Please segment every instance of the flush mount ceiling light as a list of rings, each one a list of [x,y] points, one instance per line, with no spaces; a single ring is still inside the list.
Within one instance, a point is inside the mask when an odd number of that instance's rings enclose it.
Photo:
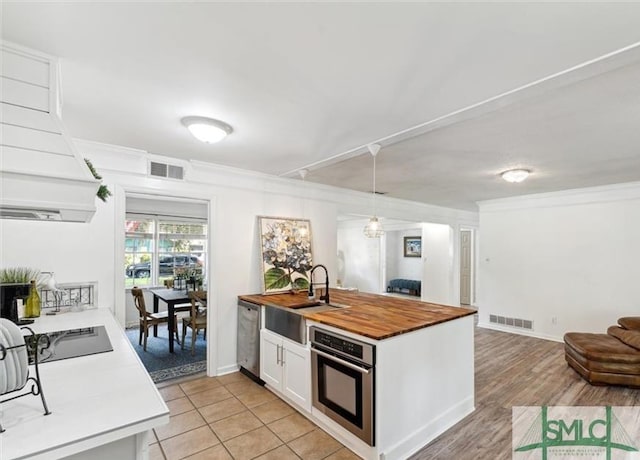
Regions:
[[[221,121],[204,117],[191,116],[187,117],[183,117],[181,121],[184,126],[187,127],[194,137],[203,142],[208,143],[215,143],[220,141],[228,135],[233,132],[233,128],[229,125]]]
[[[371,238],[379,238],[385,233],[376,215],[376,156],[380,149],[380,144],[371,144],[366,146],[373,157],[373,186],[372,190],[373,198],[373,215],[363,230],[366,237]]]
[[[505,181],[513,183],[518,183],[524,181],[529,175],[531,171],[524,169],[514,169],[512,170],[505,171],[501,173],[501,176]]]

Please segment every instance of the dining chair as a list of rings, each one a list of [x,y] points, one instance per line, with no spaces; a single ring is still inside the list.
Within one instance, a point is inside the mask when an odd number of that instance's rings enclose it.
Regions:
[[[143,350],[146,351],[147,339],[149,334],[149,330],[152,326],[156,326],[163,323],[168,323],[168,312],[164,311],[164,312],[151,313],[147,311],[142,289],[133,286],[131,292],[134,299],[134,303],[139,313],[139,325],[140,329],[139,342],[140,346],[144,340]],[[170,340],[172,340],[174,335],[177,342],[180,344],[177,322],[174,318],[175,331],[169,332]]]
[[[191,352],[192,356],[195,355],[195,343],[198,331],[202,329],[204,332],[204,337],[206,341],[207,315],[207,291],[193,291],[188,294],[191,300],[191,311],[190,316],[182,318],[182,339],[181,348],[184,349],[185,338],[187,327],[191,328]]]

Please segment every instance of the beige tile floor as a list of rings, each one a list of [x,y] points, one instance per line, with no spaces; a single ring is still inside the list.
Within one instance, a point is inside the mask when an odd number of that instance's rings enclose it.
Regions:
[[[150,441],[149,460],[175,460],[179,459],[204,460],[250,459],[273,460],[301,459],[308,460],[350,460],[360,458],[266,389],[256,384],[240,372],[218,377],[201,377],[179,383],[158,386],[170,410],[170,424],[154,429]]]

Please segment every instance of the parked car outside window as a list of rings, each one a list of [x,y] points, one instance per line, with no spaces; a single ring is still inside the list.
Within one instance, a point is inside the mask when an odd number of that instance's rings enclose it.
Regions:
[[[159,275],[161,276],[174,275],[174,268],[191,267],[202,267],[203,263],[201,259],[194,255],[175,254],[177,255],[165,255],[159,256]],[[129,278],[149,278],[151,275],[151,262],[148,261],[127,266],[126,275]]]

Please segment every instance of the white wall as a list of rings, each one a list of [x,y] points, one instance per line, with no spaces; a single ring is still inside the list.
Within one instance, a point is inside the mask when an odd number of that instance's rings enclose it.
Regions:
[[[353,287],[364,292],[379,293],[384,291],[380,281],[380,247],[383,240],[376,238],[368,238],[364,236],[363,231],[366,220],[354,222],[340,223],[337,228],[337,251],[342,285],[346,287]]]
[[[209,297],[215,313],[210,320],[213,326],[209,333],[211,374],[227,372],[236,367],[236,295],[261,292],[260,256],[256,216],[306,217],[311,220],[313,239],[314,262],[326,264],[332,285],[337,283],[337,212],[366,214],[370,209],[370,195],[306,182],[302,202],[300,181],[196,162],[183,162],[137,150],[76,140],[82,155],[90,159],[114,194],[107,203],[97,202],[97,211],[92,221],[86,224],[0,220],[0,267],[20,265],[55,271],[58,282],[98,281],[98,304],[113,310],[121,323],[125,323],[126,295],[123,277],[125,200],[127,192],[198,199],[209,202],[210,237],[209,244]],[[387,215],[401,219],[413,218],[469,224],[477,222],[477,214],[379,196],[378,209]],[[350,260],[375,259],[379,242],[362,237],[363,223],[357,230],[357,235],[342,250],[347,252]],[[185,181],[147,177],[147,163],[149,159],[185,166]],[[380,286],[360,285],[360,289],[379,293]]]
[[[404,237],[409,236],[421,236],[420,230],[410,230],[386,231],[386,255],[387,263],[386,267],[387,281],[395,278],[417,280],[422,280],[422,259],[419,257],[404,257]]]
[[[560,340],[566,331],[603,332],[621,316],[640,314],[640,287],[637,268],[640,257],[640,240],[637,235],[640,227],[640,184],[630,184],[519,198],[481,203],[480,224],[482,239],[480,250],[478,298],[480,324],[487,324],[491,314],[534,320],[534,335]]]
[[[112,214],[114,206],[112,201],[105,203],[97,201],[97,211],[90,223],[78,223],[0,219],[0,267],[23,266],[36,268],[42,271],[54,271],[57,283],[79,282],[98,282],[96,300],[99,304],[110,305],[114,304],[113,287],[115,271],[114,266],[114,230]]]
[[[422,294],[421,299],[425,301],[450,305],[457,302],[453,289],[454,281],[453,272],[456,262],[453,258],[454,253],[453,248],[454,243],[452,227],[442,224],[424,223],[422,231],[422,259],[423,267]]]

